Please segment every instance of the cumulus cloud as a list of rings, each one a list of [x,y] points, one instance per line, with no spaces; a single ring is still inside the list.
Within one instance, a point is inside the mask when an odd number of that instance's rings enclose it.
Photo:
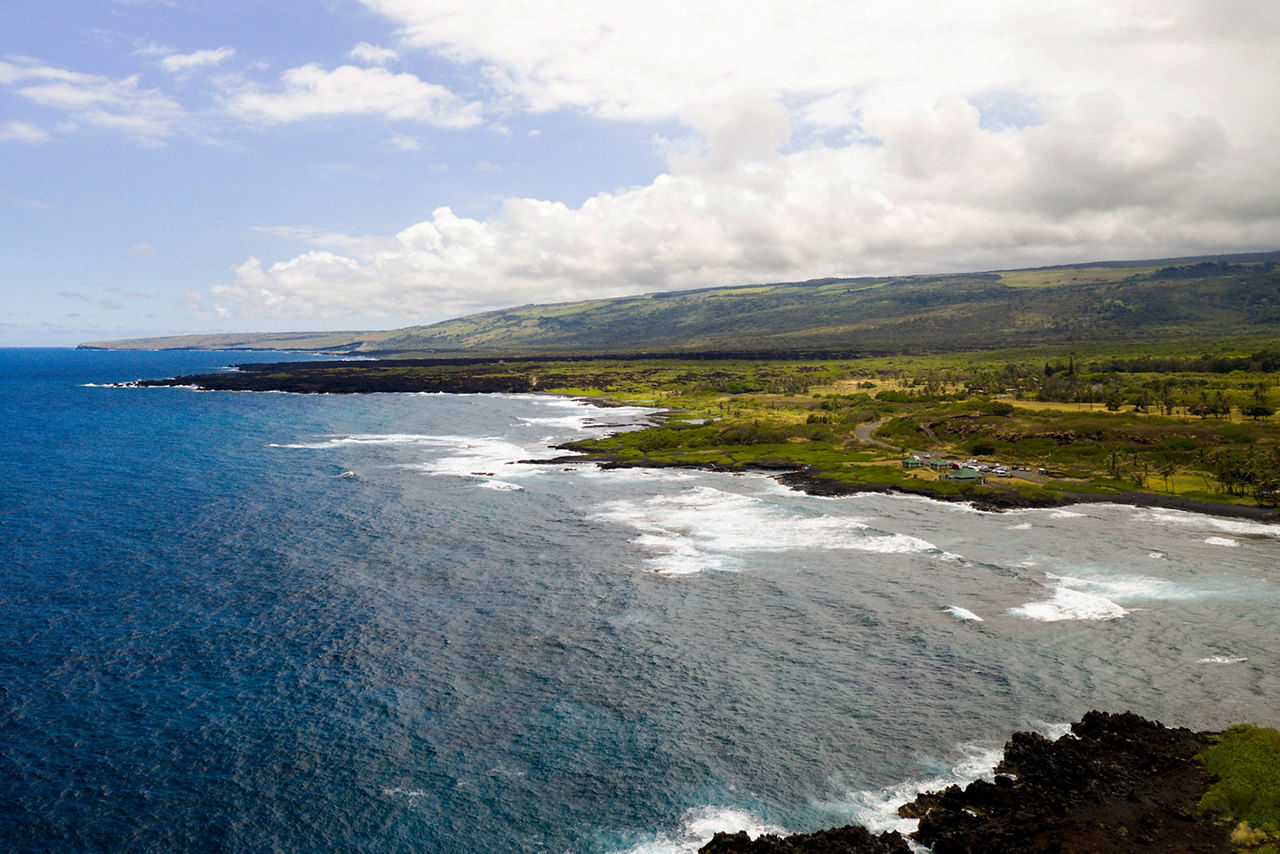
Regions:
[[[402,51],[423,50],[479,70],[507,109],[537,113],[562,109],[612,121],[662,121],[686,128],[686,137],[660,141],[668,170],[647,185],[601,194],[574,208],[553,200],[509,199],[489,218],[468,220],[443,207],[378,249],[314,251],[278,263],[247,262],[215,296],[247,313],[319,317],[379,312],[434,318],[499,305],[697,286],[830,275],[918,272],[1271,247],[1280,244],[1280,131],[1273,119],[1280,92],[1280,6],[1240,0],[1072,0],[1046,5],[1008,0],[905,8],[895,0],[777,2],[575,1],[559,16],[501,0],[362,0],[398,25]],[[260,111],[281,121],[320,113],[307,100],[336,74],[309,65]],[[381,69],[350,69],[367,74],[373,91],[399,78]],[[391,103],[420,100],[386,97],[375,110],[392,117]]]
[[[466,102],[445,87],[424,81],[409,73],[394,74],[382,68],[368,68],[345,65],[328,71],[315,63],[287,70],[281,77],[281,88],[274,92],[247,90],[239,92],[228,102],[231,113],[243,119],[271,123],[286,123],[316,118],[349,115],[379,115],[387,119],[419,122],[440,127],[463,128],[479,124],[481,120],[480,104]]]
[[[360,42],[348,52],[348,57],[368,64],[382,66],[399,58],[398,52],[392,49],[375,46],[366,42]]]
[[[72,71],[44,64],[34,59],[22,57],[0,61],[0,86],[7,86],[20,96],[39,105],[63,110],[74,123],[119,130],[146,144],[153,144],[176,133],[186,120],[181,104],[157,91],[140,87],[137,74],[123,79]]]

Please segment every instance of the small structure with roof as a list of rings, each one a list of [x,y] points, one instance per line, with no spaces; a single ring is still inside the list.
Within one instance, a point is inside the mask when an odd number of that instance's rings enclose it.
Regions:
[[[985,483],[986,475],[974,469],[964,467],[951,471],[943,475],[943,479],[951,482],[965,484],[981,484]]]

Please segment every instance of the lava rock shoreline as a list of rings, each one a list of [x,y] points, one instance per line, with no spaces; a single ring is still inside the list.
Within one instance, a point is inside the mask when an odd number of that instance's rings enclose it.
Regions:
[[[920,819],[911,840],[937,854],[989,854],[993,852],[1051,852],[1062,854],[1093,852],[1232,852],[1230,825],[1197,813],[1197,803],[1213,782],[1212,775],[1193,758],[1211,747],[1217,734],[1170,728],[1132,713],[1112,714],[1092,710],[1072,726],[1071,734],[1055,741],[1031,732],[1018,732],[1008,741],[992,782],[979,780],[962,789],[954,785],[940,792],[923,794],[899,809],[900,816]],[[907,854],[912,850],[906,838],[895,831],[874,835],[857,825],[791,836],[764,835],[752,841],[745,832],[717,834],[699,850],[704,854],[795,854],[814,852],[850,854]]]
[[[243,364],[233,371],[137,381],[123,384],[134,387],[193,387],[207,391],[279,391],[304,394],[413,393],[538,393],[547,388],[563,387],[569,379],[553,374],[534,375],[488,359],[417,359],[378,363],[358,362],[300,362]],[[1154,507],[1280,524],[1280,510],[1193,500],[1142,492],[1108,494],[1065,493],[1059,498],[1030,499],[1013,492],[988,491],[978,494],[936,492],[926,489],[913,490],[890,484],[853,484],[822,477],[820,471],[781,462],[774,468],[757,465],[750,470],[770,472],[783,485],[816,496],[843,496],[869,492],[911,495],[937,500],[967,503],[985,512],[1056,507],[1085,503],[1109,503]],[[555,463],[595,463],[604,468],[637,467],[651,468],[664,467],[689,468],[726,472],[745,471],[714,464],[676,462],[661,463],[644,459],[625,459],[597,453],[544,461]],[[592,396],[592,405],[609,406],[610,398]],[[578,451],[569,444],[560,448]]]

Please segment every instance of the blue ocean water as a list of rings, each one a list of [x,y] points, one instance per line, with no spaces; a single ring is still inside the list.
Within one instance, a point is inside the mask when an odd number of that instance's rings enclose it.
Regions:
[[[960,506],[879,495],[826,500],[791,492],[764,477],[677,471],[599,471],[587,466],[535,464],[563,440],[641,424],[646,413],[542,396],[240,394],[108,387],[113,382],[206,370],[249,358],[242,354],[0,350],[0,755],[0,846],[7,850],[691,851],[718,829],[805,831],[849,821],[896,827],[895,805],[919,789],[986,773],[1012,729],[1055,732],[1088,709],[1126,710],[1200,729],[1242,721],[1280,725],[1280,528],[1183,513],[1106,505],[985,515]]]

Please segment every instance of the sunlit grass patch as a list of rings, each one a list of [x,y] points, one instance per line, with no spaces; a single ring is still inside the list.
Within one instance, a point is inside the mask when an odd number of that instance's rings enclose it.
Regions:
[[[1226,730],[1215,745],[1197,758],[1218,778],[1198,803],[1201,812],[1221,816],[1241,823],[1233,840],[1250,850],[1261,851],[1257,846],[1267,843],[1273,848],[1280,833],[1280,731],[1241,723]]]

